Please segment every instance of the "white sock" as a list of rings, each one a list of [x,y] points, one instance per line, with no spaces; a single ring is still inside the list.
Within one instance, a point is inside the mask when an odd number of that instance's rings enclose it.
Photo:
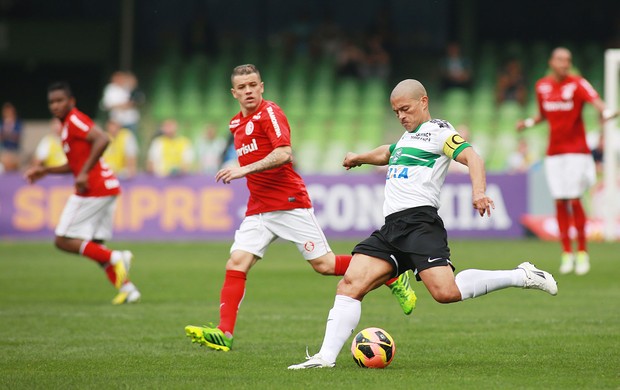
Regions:
[[[525,282],[524,275],[524,271],[520,269],[508,270],[496,270],[492,271],[472,269],[468,269],[462,271],[456,275],[455,280],[457,286],[461,293],[462,300],[479,297],[493,291],[509,287],[523,287]]]
[[[121,287],[119,291],[123,292],[127,292],[129,293],[137,290],[136,286],[131,282],[128,282],[121,286]]]
[[[336,295],[333,308],[329,311],[324,339],[319,353],[323,359],[329,362],[335,362],[338,354],[347,340],[351,335],[358,324],[361,316],[361,301],[342,295]]]
[[[117,250],[113,250],[111,254],[110,261],[111,264],[114,265],[119,261],[122,261],[123,259],[123,255],[121,251]]]

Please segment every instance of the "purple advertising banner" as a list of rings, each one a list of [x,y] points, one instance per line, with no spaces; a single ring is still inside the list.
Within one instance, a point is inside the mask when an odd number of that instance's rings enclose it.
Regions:
[[[244,215],[248,194],[244,180],[237,180],[228,185],[214,182],[212,177],[196,175],[163,179],[144,175],[122,182],[122,193],[117,204],[114,231],[116,240],[231,240]],[[487,180],[487,193],[494,201],[496,207],[490,218],[480,218],[472,207],[471,188],[468,175],[452,175],[447,177],[442,193],[440,213],[451,238],[516,238],[524,236],[519,217],[527,212],[527,182],[525,174],[513,175],[488,175]],[[303,175],[319,222],[329,239],[361,239],[383,224],[382,212],[384,175],[376,173],[352,173],[340,175]],[[49,176],[33,185],[28,185],[21,175],[0,175],[0,239],[51,239],[60,214],[69,195],[73,193],[72,176]]]

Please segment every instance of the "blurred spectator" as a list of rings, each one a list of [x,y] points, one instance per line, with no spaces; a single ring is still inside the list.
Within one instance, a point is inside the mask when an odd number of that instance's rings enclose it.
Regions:
[[[117,71],[112,74],[110,82],[104,89],[102,100],[102,105],[108,114],[108,118],[120,123],[122,127],[130,129],[136,135],[140,116],[138,105],[142,103],[143,96],[137,87],[138,83],[137,78],[131,72]]]
[[[188,58],[196,54],[201,54],[210,57],[218,56],[219,50],[217,33],[211,22],[207,19],[207,15],[212,15],[208,9],[208,4],[199,5],[195,4],[196,8],[192,15],[193,19],[187,24],[183,41],[185,54]]]
[[[378,78],[386,81],[391,71],[391,58],[389,53],[386,49],[382,37],[378,34],[374,34],[366,41],[366,55],[361,70],[362,76],[366,78]]]
[[[443,90],[451,88],[469,88],[471,85],[471,68],[470,61],[461,55],[461,49],[458,43],[452,42],[447,45],[445,57],[442,60],[440,65],[441,73],[441,86]]]
[[[320,22],[315,30],[311,39],[311,45],[319,47],[322,55],[334,58],[337,56],[342,38],[342,30],[340,26],[333,18],[330,14],[326,14]]]
[[[50,119],[50,132],[41,139],[37,145],[32,161],[32,166],[41,166],[46,167],[61,166],[68,162],[62,147],[61,137],[62,127],[62,122],[57,118]]]
[[[103,155],[103,159],[119,178],[124,179],[134,177],[137,172],[137,166],[138,146],[135,135],[128,129],[123,127],[117,122],[109,119],[106,123],[106,130],[110,138],[110,142]]]
[[[176,120],[172,119],[168,119],[163,122],[161,126],[161,135],[154,138],[149,149],[147,159],[147,171],[159,177],[174,176],[184,174],[190,172],[194,161],[194,154],[191,142],[188,138],[177,134],[178,130],[178,124]]]
[[[5,102],[2,107],[2,116],[0,124],[0,173],[13,171],[17,171],[19,168],[19,156],[22,127],[22,123],[17,114],[17,110],[11,102]]]
[[[496,93],[497,103],[500,104],[506,101],[515,101],[521,105],[525,105],[527,97],[527,90],[525,78],[522,69],[521,63],[518,59],[514,58],[507,61],[498,75],[496,86]]]
[[[361,77],[361,73],[365,60],[365,53],[352,39],[346,38],[342,43],[337,53],[336,64],[336,72],[339,77]]]
[[[524,138],[520,138],[518,142],[517,147],[508,157],[507,162],[507,169],[508,173],[520,173],[527,172],[528,170],[534,162],[534,159],[532,155],[529,150],[528,141]]]
[[[212,124],[208,124],[205,129],[203,134],[198,137],[196,141],[196,146],[197,158],[199,166],[199,172],[206,174],[215,174],[219,170],[222,163],[222,155],[226,146],[226,140],[218,135],[216,127]]]

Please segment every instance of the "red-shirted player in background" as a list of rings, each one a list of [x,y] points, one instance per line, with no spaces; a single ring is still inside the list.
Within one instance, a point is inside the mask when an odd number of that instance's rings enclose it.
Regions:
[[[587,252],[585,226],[587,218],[580,199],[588,188],[595,183],[595,167],[591,152],[586,142],[586,137],[582,114],[584,103],[590,103],[600,112],[603,122],[617,115],[613,110],[607,109],[598,94],[587,80],[579,76],[570,74],[572,63],[572,55],[568,49],[560,47],[553,50],[549,62],[551,74],[539,80],[535,86],[539,109],[538,115],[518,122],[516,127],[519,131],[532,126],[546,119],[550,126],[549,141],[545,161],[545,171],[551,195],[555,200],[556,213],[563,252],[561,259],[560,273],[565,274],[575,271],[577,275],[584,275],[590,270],[589,256]],[[571,223],[575,226],[577,233],[577,255],[573,254],[569,232]]]
[[[257,68],[252,64],[238,66],[231,72],[232,95],[239,102],[241,110],[231,121],[229,127],[234,136],[234,142],[240,166],[222,168],[216,175],[216,180],[228,184],[233,180],[245,177],[250,194],[245,218],[236,232],[235,237],[226,266],[225,278],[220,297],[220,324],[214,328],[189,325],[185,327],[186,333],[195,342],[217,350],[227,351],[231,349],[238,309],[245,293],[246,275],[253,265],[264,256],[268,246],[278,238],[293,242],[303,256],[316,271],[325,275],[344,275],[351,260],[351,255],[334,255],[317,221],[303,179],[293,170],[290,137],[290,128],[286,117],[280,107],[271,101],[263,100],[264,85]],[[415,293],[410,287],[408,273],[402,273],[399,278],[390,279],[387,283],[406,314],[410,314],[415,305]]]
[[[110,250],[103,245],[104,241],[111,239],[116,199],[120,192],[120,184],[114,174],[100,158],[109,142],[108,136],[99,129],[89,117],[75,108],[75,99],[68,84],[59,82],[51,85],[48,89],[48,103],[51,113],[62,121],[63,128],[61,136],[63,149],[67,157],[67,163],[61,166],[49,167],[32,167],[25,172],[25,177],[31,184],[49,174],[63,174],[72,173],[75,178],[75,194],[71,195],[64,208],[55,231],[55,246],[61,250],[71,253],[80,254],[97,262],[105,271],[108,278],[119,291],[113,300],[114,304],[132,303],[139,300],[140,294],[134,284],[128,280],[128,273],[133,255],[130,251]]]

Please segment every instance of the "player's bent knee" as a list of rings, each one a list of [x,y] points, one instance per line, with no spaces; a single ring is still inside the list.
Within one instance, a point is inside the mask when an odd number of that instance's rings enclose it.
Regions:
[[[439,303],[445,304],[450,303],[457,302],[461,300],[461,296],[460,291],[456,290],[456,291],[445,289],[439,289],[441,290],[431,291],[432,297]]]
[[[231,255],[226,264],[226,270],[230,270],[241,271],[247,273],[253,265],[257,262],[259,258],[252,254],[247,252],[241,251],[234,251]]]
[[[67,238],[59,236],[56,236],[55,239],[54,244],[58,250],[59,249],[65,251],[69,251],[68,245]]]
[[[337,295],[344,295],[352,298],[361,301],[367,293],[373,289],[372,286],[358,279],[354,279],[350,278],[345,275],[338,284],[337,289]]]
[[[318,273],[324,275],[334,275],[334,266],[333,262],[326,261],[326,260],[322,258],[318,258],[310,261],[309,262],[313,269]]]

